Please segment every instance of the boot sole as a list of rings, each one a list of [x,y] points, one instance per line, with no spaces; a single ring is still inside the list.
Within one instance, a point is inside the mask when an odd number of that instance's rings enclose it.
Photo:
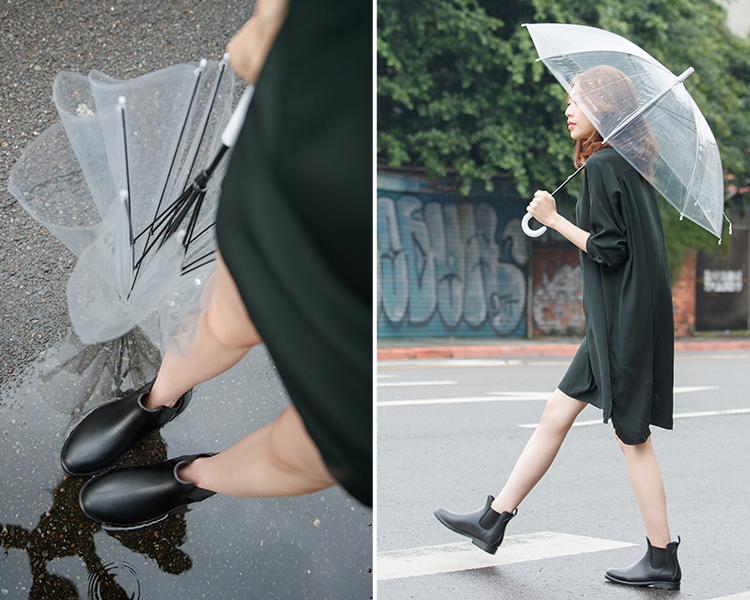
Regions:
[[[476,537],[459,530],[455,528],[444,520],[435,510],[434,515],[440,523],[450,530],[471,539],[473,544],[479,548],[492,555],[495,555],[497,550],[497,546],[494,547]]]
[[[653,581],[633,582],[617,579],[605,574],[605,579],[614,583],[636,587],[649,587],[657,589],[662,589],[674,591],[680,590],[680,582]]]
[[[105,521],[101,521],[89,515],[85,509],[79,498],[79,506],[85,517],[100,524],[104,530],[119,531],[127,531],[145,528],[165,520],[172,515],[180,515],[184,516],[193,509],[190,505],[181,506],[161,515],[145,521],[129,524],[119,524],[109,523]]]

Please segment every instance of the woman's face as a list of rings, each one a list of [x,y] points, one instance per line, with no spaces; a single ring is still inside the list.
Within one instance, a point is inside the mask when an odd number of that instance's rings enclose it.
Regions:
[[[594,134],[595,129],[587,117],[574,101],[569,96],[568,104],[565,113],[569,130],[572,139],[576,140],[581,139],[588,139]]]

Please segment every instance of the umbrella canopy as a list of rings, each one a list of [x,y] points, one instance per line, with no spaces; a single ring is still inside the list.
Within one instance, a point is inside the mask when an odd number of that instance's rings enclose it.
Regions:
[[[232,112],[234,78],[225,56],[224,60],[175,65],[131,80],[117,80],[95,70],[87,76],[64,72],[56,76],[52,93],[61,121],[45,131],[27,148],[10,172],[9,189],[23,207],[66,245],[79,258],[67,286],[69,313],[77,334],[86,345],[117,339],[140,323],[153,339],[166,345],[191,334],[190,316],[197,317],[206,301],[201,294],[213,269],[211,261],[216,244],[213,226],[225,161],[219,162],[228,149],[221,136]]]
[[[692,67],[678,77],[636,45],[621,36],[593,27],[564,24],[526,24],[527,28],[543,62],[589,119],[600,135],[641,173],[679,212],[721,239],[724,202],[723,172],[718,147],[708,124],[682,83],[693,71]]]

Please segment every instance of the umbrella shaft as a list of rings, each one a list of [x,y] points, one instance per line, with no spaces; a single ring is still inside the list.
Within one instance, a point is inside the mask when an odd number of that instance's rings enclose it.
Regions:
[[[562,189],[577,175],[582,171],[585,165],[582,165],[573,173],[559,186],[549,195],[554,196]]]
[[[206,168],[204,172],[207,178],[211,177],[216,168],[223,157],[230,148],[222,144],[216,155],[210,165]]]

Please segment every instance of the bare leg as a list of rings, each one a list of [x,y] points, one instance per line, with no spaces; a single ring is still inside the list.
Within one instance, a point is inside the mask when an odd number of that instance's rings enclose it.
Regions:
[[[328,471],[317,448],[305,429],[301,418],[294,407],[289,407],[272,423],[253,432],[225,451],[212,457],[197,459],[179,471],[179,476],[202,488],[233,496],[248,497],[268,497],[298,495],[317,491],[331,486],[336,483]]]
[[[307,432],[300,416],[294,407],[289,407],[272,423],[256,430],[225,451],[213,457],[198,459],[180,470],[179,476],[203,488],[229,495],[249,497],[296,495],[320,490],[335,484],[317,448]],[[183,358],[166,353],[154,385],[146,401],[147,408],[155,408],[161,405],[173,405],[181,395],[196,385],[223,373],[242,359],[252,347],[262,341],[250,319],[234,282],[221,256],[217,253],[215,289],[211,305],[199,320],[196,339],[189,354]]]
[[[532,435],[517,461],[503,489],[492,504],[493,510],[501,513],[505,511],[512,512],[521,502],[547,471],[557,454],[563,441],[575,419],[585,407],[587,403],[571,398],[557,388],[547,403],[539,425]]]
[[[166,353],[156,380],[150,393],[146,400],[146,407],[152,409],[165,405],[173,406],[180,396],[195,386],[224,372],[239,362],[251,348],[262,341],[250,319],[234,282],[225,264],[217,251],[214,297],[208,310],[200,316],[197,328],[196,339],[188,355],[181,357]]]
[[[661,473],[651,441],[650,436],[645,443],[638,445],[627,445],[617,438],[621,449],[625,455],[632,488],[651,544],[656,547],[665,548],[671,541],[666,509],[666,497]]]

